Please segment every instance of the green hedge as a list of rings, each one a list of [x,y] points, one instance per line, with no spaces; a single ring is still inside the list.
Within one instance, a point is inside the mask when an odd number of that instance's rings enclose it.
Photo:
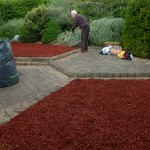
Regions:
[[[44,0],[0,0],[0,13],[3,20],[7,21],[11,19],[16,18],[24,17],[26,13],[32,9],[32,8],[36,7],[40,4],[44,3],[46,1]]]
[[[144,58],[150,58],[150,1],[148,0],[131,0],[131,1],[128,7],[126,17],[125,25],[123,31],[123,48],[126,50],[131,51],[133,55]]]
[[[76,4],[76,10],[80,13],[86,16],[89,20],[93,20],[107,17],[122,18],[125,18],[126,8],[130,0],[101,0],[97,1],[91,0],[87,0],[89,1],[80,1],[77,3]]]
[[[57,19],[51,19],[48,23],[47,27],[44,32],[42,38],[42,42],[44,43],[48,43],[52,42],[57,39],[58,36],[62,31],[58,22]]]
[[[92,19],[92,20],[97,19],[103,16],[101,15],[103,10],[102,11],[103,7],[102,9],[101,6],[99,2],[83,2],[78,4],[77,3],[76,9],[79,14],[82,14],[86,16],[89,20]]]

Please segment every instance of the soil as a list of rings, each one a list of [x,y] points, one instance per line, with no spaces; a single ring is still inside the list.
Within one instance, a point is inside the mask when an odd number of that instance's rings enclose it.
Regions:
[[[15,57],[51,57],[65,53],[73,50],[78,49],[75,47],[64,46],[58,45],[42,44],[38,43],[34,44],[35,43],[22,43],[12,42],[11,44],[13,51]]]

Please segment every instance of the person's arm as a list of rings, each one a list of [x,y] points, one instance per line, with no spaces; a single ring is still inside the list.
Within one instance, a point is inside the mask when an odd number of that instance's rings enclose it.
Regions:
[[[78,27],[77,18],[76,16],[73,20],[72,32],[74,32],[74,30]]]

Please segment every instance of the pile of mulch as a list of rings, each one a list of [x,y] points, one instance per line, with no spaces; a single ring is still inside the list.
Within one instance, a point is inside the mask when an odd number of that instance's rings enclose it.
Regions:
[[[149,93],[150,85],[150,80],[91,80],[93,79],[85,80],[80,80],[78,79],[71,82],[70,84],[46,97],[25,111],[20,113],[18,116],[0,127],[0,143],[4,148],[9,147],[15,150],[61,150],[59,149],[68,150],[124,150],[150,150],[150,91]]]
[[[15,57],[50,57],[62,54],[73,50],[78,49],[75,47],[64,46],[58,45],[43,44],[35,43],[37,44],[31,43],[22,43],[12,42],[11,44],[13,51]]]

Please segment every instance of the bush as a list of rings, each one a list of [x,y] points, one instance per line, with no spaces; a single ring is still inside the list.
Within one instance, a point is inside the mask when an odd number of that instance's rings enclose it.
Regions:
[[[60,23],[61,28],[63,31],[70,30],[70,29],[72,25],[71,15],[70,13],[73,8],[74,2],[75,1],[65,0],[47,0],[47,2],[48,4],[51,17],[57,17],[58,19],[59,25]]]
[[[119,6],[121,7],[116,8],[113,13],[113,17],[116,18],[125,18],[126,11],[126,7]]]
[[[118,17],[122,18],[126,18],[125,17],[127,6],[130,0],[113,0],[111,3],[113,13],[112,14],[113,17],[116,18],[120,18]]]
[[[148,0],[140,0],[142,1],[137,0],[133,0],[129,3],[128,7],[126,17],[125,25],[123,31],[123,48],[126,50],[131,51],[133,55],[144,58],[150,58],[150,41],[149,43],[150,37],[150,1]]]
[[[16,35],[20,35],[21,34],[21,30],[24,23],[24,19],[20,18],[22,19],[14,19],[10,20],[2,25],[1,27],[0,25],[0,37],[3,38],[7,38],[11,39]]]
[[[25,17],[25,22],[21,36],[21,41],[24,42],[30,42],[29,40],[30,38],[31,42],[36,42],[40,40],[41,40],[43,33],[43,32],[45,29],[50,18],[48,11],[48,8],[43,5],[41,6],[40,6],[36,8],[33,8],[30,12],[29,11]]]
[[[52,42],[57,39],[58,35],[62,32],[59,24],[57,20],[55,19],[51,19],[48,23],[47,27],[44,32],[42,38],[42,42],[44,43],[48,43]]]
[[[127,5],[130,0],[111,0],[107,1],[105,0],[95,1],[92,0],[88,1],[81,1],[76,4],[76,8],[78,12],[86,16],[89,20],[93,20],[102,18],[106,17],[110,17],[119,18],[117,17],[123,18],[125,17],[126,9]]]
[[[101,14],[102,9],[100,3],[98,2],[81,2],[83,3],[78,3],[76,7],[77,12],[80,14],[82,14],[86,16],[88,20],[92,20],[97,19],[103,16],[101,16],[102,12]]]
[[[0,10],[1,16],[3,20],[7,21],[11,19],[16,18],[24,17],[28,11],[29,11],[33,8],[39,6],[37,5],[41,4],[45,2],[45,0],[5,0],[7,1],[3,0],[0,0]]]
[[[41,35],[40,37],[38,33],[32,33],[27,29],[26,28],[24,25],[21,30],[21,34],[20,39],[21,42],[30,43],[36,42],[40,40],[39,39],[41,38]]]
[[[67,11],[69,9],[70,10],[74,7],[72,7],[75,3],[75,1],[73,0],[56,0],[58,1],[54,0],[46,0],[46,1],[48,5],[52,5],[56,7],[62,6],[60,7],[66,8]]]
[[[1,12],[0,15],[0,26],[1,26],[6,22],[2,19],[1,14]]]
[[[124,19],[120,18],[103,18],[101,19],[100,19],[92,21],[90,25],[91,25],[90,39],[90,43],[92,44],[101,45],[106,41],[119,42],[121,41],[121,34],[122,28],[124,24]]]
[[[63,31],[70,30],[70,29],[72,25],[71,18],[69,10],[66,14],[66,11],[64,7],[60,6],[57,6],[51,5],[48,7],[49,11],[50,17],[55,18],[53,17],[57,18],[58,22],[59,22],[60,26]]]
[[[91,29],[89,37],[90,43],[90,44],[99,45],[103,45],[103,42],[109,41],[112,42],[121,42],[121,38],[122,28],[124,24],[124,19],[120,18],[103,18],[101,19],[92,21],[90,24],[90,29]],[[79,45],[80,41],[80,38],[81,34],[79,28],[75,33],[69,32],[65,32],[60,35],[59,34],[58,43],[60,44],[72,46]]]
[[[67,31],[71,29],[72,25],[72,21],[70,16],[68,14],[70,14],[70,13],[69,11],[66,15],[64,12],[61,16],[60,14],[59,21],[60,26],[63,31]]]
[[[58,36],[58,44],[64,45],[75,46],[80,44],[80,41],[81,37],[80,39],[81,33],[80,29],[77,29],[77,31],[76,29],[74,33],[66,31],[67,32],[64,32]]]
[[[51,5],[49,5],[48,8],[49,13],[52,18],[55,17],[55,18],[59,18],[64,10],[65,9],[61,6],[55,7],[57,6]]]

